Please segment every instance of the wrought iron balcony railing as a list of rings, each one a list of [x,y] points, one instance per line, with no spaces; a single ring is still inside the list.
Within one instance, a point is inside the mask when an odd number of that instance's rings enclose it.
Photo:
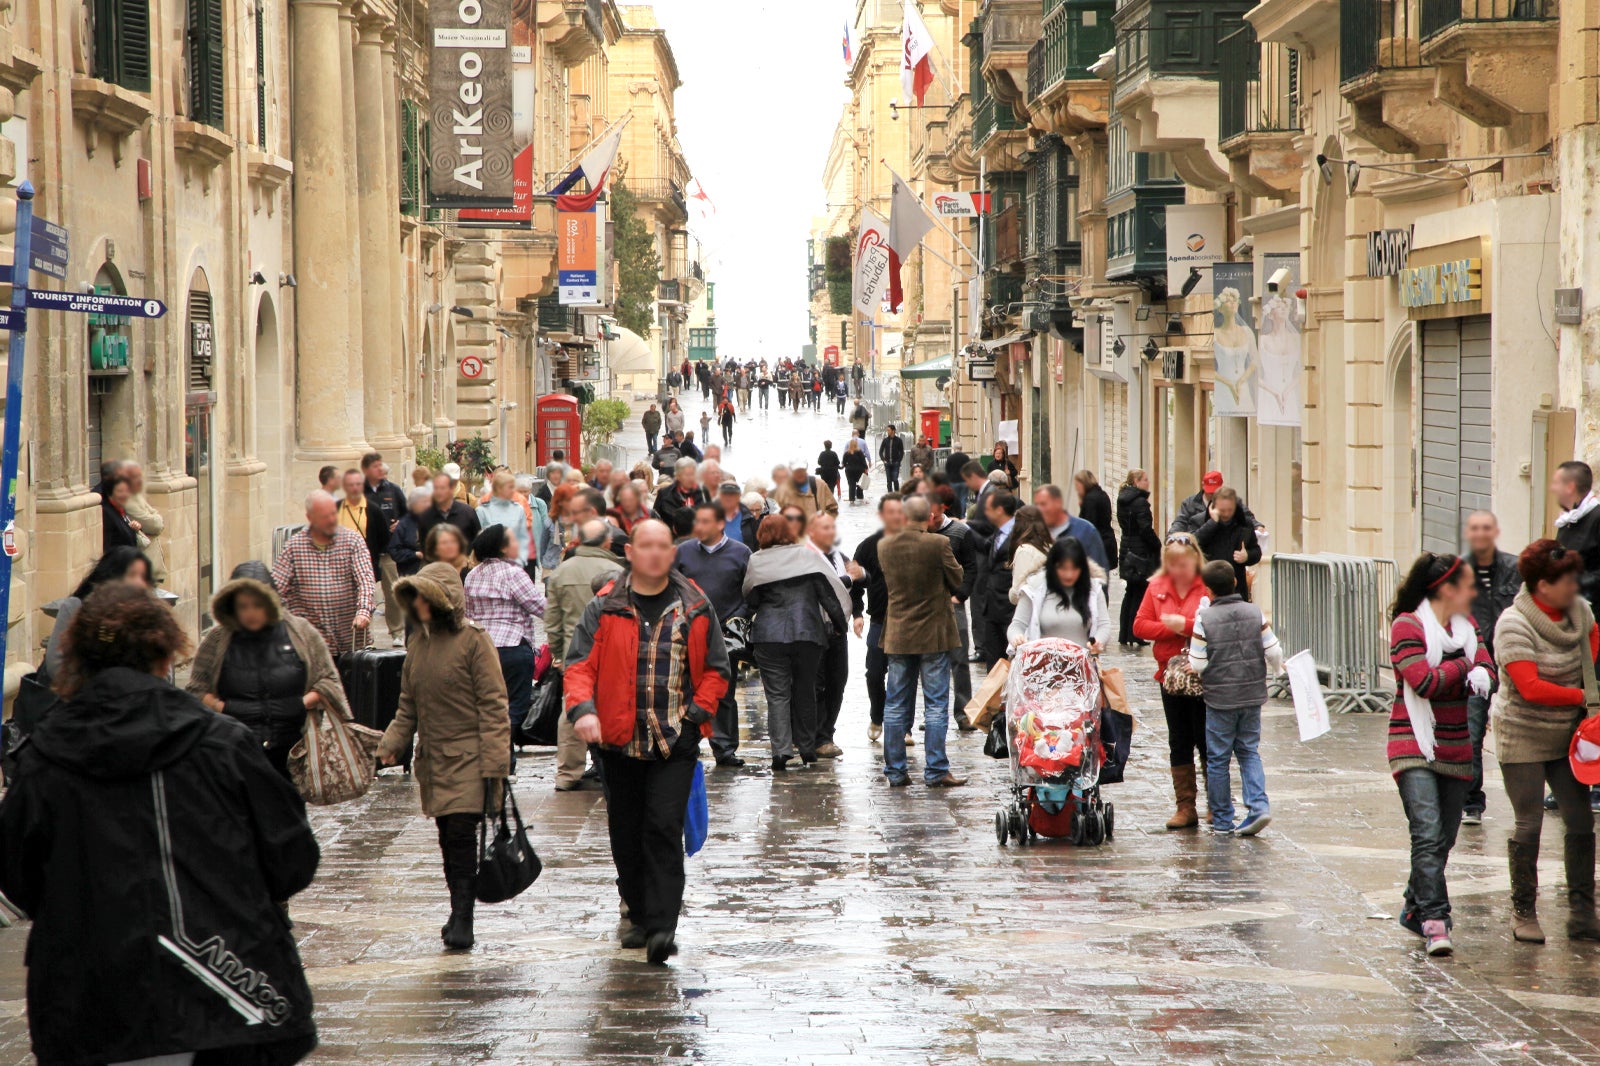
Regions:
[[[1420,21],[1420,37],[1426,40],[1458,24],[1468,23],[1523,22],[1554,21],[1558,18],[1557,0],[1421,0]]]
[[[1300,82],[1298,52],[1277,43],[1259,44],[1253,25],[1247,24],[1222,40],[1220,47],[1219,100],[1219,140],[1225,143],[1232,138],[1250,133],[1291,131],[1299,129]]]
[[[1419,0],[1340,0],[1340,61],[1341,83],[1347,84],[1382,70],[1420,67],[1422,63],[1420,51]]]

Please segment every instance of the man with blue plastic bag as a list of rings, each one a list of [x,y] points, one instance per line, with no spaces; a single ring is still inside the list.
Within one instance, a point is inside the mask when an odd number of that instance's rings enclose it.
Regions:
[[[673,570],[675,554],[670,530],[656,519],[636,525],[626,551],[632,567],[606,586],[586,608],[568,646],[564,682],[567,712],[579,739],[598,746],[606,780],[609,833],[620,893],[633,924],[621,934],[624,948],[645,948],[648,962],[660,965],[676,952],[675,932],[684,892],[685,817],[697,770],[700,738],[710,735],[719,702],[729,686],[730,667],[722,635],[709,600],[687,577]]]

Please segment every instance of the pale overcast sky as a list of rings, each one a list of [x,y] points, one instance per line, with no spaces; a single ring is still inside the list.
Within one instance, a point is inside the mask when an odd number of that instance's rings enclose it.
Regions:
[[[846,0],[809,0],[800,4],[762,0],[655,0],[653,5],[671,43],[684,84],[676,96],[677,129],[691,169],[717,207],[717,215],[704,239],[712,246],[709,279],[715,282],[719,355],[752,358],[798,357],[806,341],[805,246],[812,218],[823,207],[822,172],[833,131],[848,95],[841,43],[854,6]]]

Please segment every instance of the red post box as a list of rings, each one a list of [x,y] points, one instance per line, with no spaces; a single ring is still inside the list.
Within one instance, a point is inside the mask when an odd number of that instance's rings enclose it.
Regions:
[[[943,409],[921,409],[919,423],[918,440],[930,440],[935,448],[941,445],[940,423],[944,415]]]
[[[576,397],[568,394],[549,394],[536,401],[537,432],[538,438],[537,458],[540,465],[547,465],[553,461],[552,453],[556,450],[563,451],[567,465],[581,464],[581,420]]]

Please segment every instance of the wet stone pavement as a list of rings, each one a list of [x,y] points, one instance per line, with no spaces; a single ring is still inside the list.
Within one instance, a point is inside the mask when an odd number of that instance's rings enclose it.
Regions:
[[[983,757],[981,735],[951,736],[952,763],[973,779],[963,790],[887,789],[868,741],[865,685],[853,684],[840,725],[844,759],[807,771],[770,775],[760,686],[752,676],[739,682],[747,768],[708,772],[712,835],[690,863],[679,957],[662,969],[616,947],[617,904],[600,795],[553,792],[550,751],[526,755],[515,791],[546,865],[541,881],[514,903],[478,909],[476,951],[444,955],[437,936],[447,905],[433,826],[419,815],[413,781],[386,775],[364,801],[312,813],[324,856],[317,882],[292,904],[322,1033],[315,1063],[877,1063],[881,1064],[1010,1063],[1600,1063],[1600,945],[1514,946],[1505,930],[1507,804],[1493,774],[1486,824],[1465,830],[1451,865],[1458,956],[1431,962],[1391,919],[1408,868],[1404,820],[1382,756],[1385,722],[1379,716],[1339,717],[1330,736],[1302,745],[1287,705],[1268,709],[1263,744],[1275,822],[1261,837],[1242,841],[1162,830],[1171,807],[1163,726],[1149,658],[1122,657],[1140,719],[1127,783],[1105,790],[1118,809],[1116,841],[1094,850],[1063,843],[997,847],[991,820],[1008,782],[1007,765]],[[832,411],[796,416],[776,409],[740,424],[725,465],[745,477],[846,434]],[[22,960],[26,925],[0,931],[0,1062],[28,1062]],[[1549,825],[1541,874],[1547,929],[1559,935],[1559,826]],[[843,541],[851,547],[872,528],[871,505],[844,506]],[[851,642],[852,670],[861,677],[864,646]]]

